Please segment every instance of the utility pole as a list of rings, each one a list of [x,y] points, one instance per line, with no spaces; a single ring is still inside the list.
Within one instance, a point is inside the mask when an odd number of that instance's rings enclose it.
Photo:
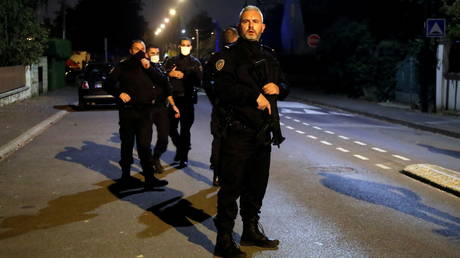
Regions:
[[[61,0],[61,4],[62,20],[62,39],[66,39],[66,0]]]
[[[199,58],[199,30],[197,29],[195,29],[196,35],[196,54],[197,56],[195,57]]]

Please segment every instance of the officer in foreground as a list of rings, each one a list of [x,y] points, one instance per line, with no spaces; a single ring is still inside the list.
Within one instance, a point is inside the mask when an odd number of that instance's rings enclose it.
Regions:
[[[152,67],[149,60],[146,57],[146,50],[145,43],[140,40],[133,40],[129,51],[130,57],[119,64],[115,69],[111,71],[104,83],[104,88],[112,95],[119,100],[119,131],[121,143],[121,160],[119,161],[122,171],[121,182],[129,182],[131,178],[130,175],[130,168],[133,161],[133,149],[135,140],[141,165],[145,179],[145,188],[149,189],[158,186],[163,186],[167,184],[167,181],[155,178],[154,173],[153,160],[151,152],[152,130],[153,123],[152,118],[155,107],[155,102],[158,92],[158,88],[164,87],[167,82],[167,78],[160,72]]]
[[[220,54],[220,59],[215,62],[216,73],[215,78],[216,96],[220,102],[219,121],[225,121],[222,127],[222,144],[219,168],[220,190],[218,194],[217,213],[215,220],[217,235],[215,250],[216,255],[226,257],[246,257],[232,238],[234,222],[238,212],[237,198],[240,198],[240,213],[243,223],[243,230],[240,245],[276,249],[279,244],[279,240],[270,240],[259,227],[259,216],[269,177],[271,145],[279,145],[285,139],[281,134],[276,99],[287,96],[287,87],[278,62],[273,55],[274,51],[258,43],[265,27],[260,9],[254,6],[247,6],[241,11],[238,28],[241,36],[236,43],[225,48]]]

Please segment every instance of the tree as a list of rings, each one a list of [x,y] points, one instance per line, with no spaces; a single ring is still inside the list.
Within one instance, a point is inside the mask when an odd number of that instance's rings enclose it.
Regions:
[[[448,34],[450,38],[456,40],[460,39],[460,0],[456,0],[452,1],[444,0],[444,5],[442,9],[447,16],[448,16]]]
[[[0,66],[21,65],[29,65],[38,61],[38,58],[43,55],[46,45],[48,37],[48,32],[39,22],[35,10],[40,5],[46,1],[40,0],[2,0],[0,3],[0,33],[2,40],[0,40]]]

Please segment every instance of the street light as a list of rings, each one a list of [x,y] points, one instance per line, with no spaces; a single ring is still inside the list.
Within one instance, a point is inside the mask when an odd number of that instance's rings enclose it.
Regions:
[[[182,34],[185,34],[186,32],[185,28],[184,30],[183,28],[181,31]]]
[[[199,30],[197,29],[195,29],[196,35],[196,53],[198,59],[199,57]]]
[[[175,9],[171,9],[170,8],[169,13],[171,16],[175,16],[176,14],[176,10]]]
[[[165,18],[164,21],[165,23],[169,23],[170,21],[170,19],[169,18]]]

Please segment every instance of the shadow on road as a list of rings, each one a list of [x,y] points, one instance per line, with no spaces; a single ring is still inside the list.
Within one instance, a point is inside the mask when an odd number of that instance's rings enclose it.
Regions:
[[[433,232],[446,237],[452,238],[455,240],[460,240],[460,218],[426,205],[421,202],[421,198],[417,194],[410,190],[385,184],[371,182],[323,172],[319,174],[325,178],[321,178],[321,183],[328,188],[334,191],[354,198],[360,200],[368,202],[373,204],[385,206],[395,210],[415,217],[437,225],[442,229],[433,229]]]
[[[74,163],[101,174],[110,179],[95,184],[99,188],[70,195],[62,196],[56,199],[49,201],[47,206],[33,215],[22,215],[5,218],[0,225],[1,229],[7,229],[0,233],[0,239],[9,238],[37,230],[52,228],[76,222],[91,220],[99,215],[93,211],[102,206],[119,200],[133,204],[146,211],[137,220],[148,227],[141,232],[137,233],[136,237],[141,238],[156,237],[173,228],[178,232],[186,236],[190,242],[201,246],[212,254],[214,244],[196,225],[201,224],[211,231],[216,231],[212,219],[216,212],[216,201],[218,188],[212,187],[200,191],[188,197],[184,197],[183,192],[167,187],[158,188],[151,191],[144,191],[142,177],[139,173],[134,174],[133,180],[128,184],[116,180],[122,175],[116,160],[119,156],[119,148],[84,140],[82,147],[67,147],[55,156],[56,159]],[[187,176],[210,185],[212,184],[211,180],[195,171],[190,166],[182,170]],[[179,170],[172,167],[159,176],[160,178]],[[111,141],[116,141],[117,135],[113,134]],[[192,164],[202,164],[192,160]],[[75,175],[77,181],[80,175]],[[132,171],[136,171],[135,165]]]
[[[435,153],[446,155],[450,156],[457,159],[460,159],[460,151],[451,150],[447,149],[443,149],[439,148],[429,145],[421,144],[416,144],[418,145],[425,148],[429,151]]]

